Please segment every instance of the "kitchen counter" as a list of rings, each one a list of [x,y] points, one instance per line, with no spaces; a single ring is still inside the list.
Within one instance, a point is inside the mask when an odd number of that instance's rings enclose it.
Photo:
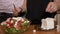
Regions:
[[[34,27],[34,25],[31,25],[29,30],[24,33],[25,34],[60,34],[59,31],[58,33],[56,29],[47,31],[38,30],[37,29],[35,33],[33,33]]]
[[[56,29],[47,31],[38,30],[37,29],[35,33],[33,33],[34,27],[34,25],[31,25],[28,31],[27,31],[22,34],[60,34],[59,31],[58,33]],[[0,34],[4,34],[5,33],[1,30],[0,29]]]

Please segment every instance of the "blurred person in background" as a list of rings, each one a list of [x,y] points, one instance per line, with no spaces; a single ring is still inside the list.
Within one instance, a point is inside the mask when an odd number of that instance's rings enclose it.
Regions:
[[[26,10],[25,9],[24,4],[25,6],[24,2],[25,4],[25,0],[0,0],[0,24],[3,20],[4,22],[7,18],[15,16],[18,16],[18,14],[21,10],[22,7],[23,10],[22,11]]]

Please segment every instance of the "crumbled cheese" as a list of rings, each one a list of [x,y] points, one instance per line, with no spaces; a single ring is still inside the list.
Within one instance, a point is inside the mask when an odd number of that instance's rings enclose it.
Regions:
[[[17,23],[17,22],[15,22],[14,26],[16,29]]]
[[[6,25],[9,26],[9,24]]]
[[[7,22],[2,22],[1,25],[5,25],[6,23]]]
[[[11,23],[13,23],[13,20],[11,20]]]
[[[52,18],[45,18],[47,19],[42,19],[42,23],[41,28],[43,29],[47,29],[47,30],[55,28],[54,27],[54,19]]]
[[[33,30],[33,32],[36,32],[36,30]]]
[[[29,23],[29,21],[26,22]]]

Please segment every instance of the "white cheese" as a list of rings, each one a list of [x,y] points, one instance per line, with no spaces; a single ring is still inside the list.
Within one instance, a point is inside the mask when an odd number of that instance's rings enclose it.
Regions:
[[[41,28],[43,29],[50,30],[48,29],[53,29],[54,27],[54,19],[52,18],[48,18],[40,20],[42,21],[42,23]]]

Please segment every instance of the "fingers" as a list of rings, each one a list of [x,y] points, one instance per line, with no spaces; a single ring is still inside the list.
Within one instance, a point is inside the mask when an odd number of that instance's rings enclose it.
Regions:
[[[57,6],[54,2],[50,2],[47,7],[46,10],[46,12],[50,12],[51,13],[57,11]]]
[[[47,6],[46,11],[47,12],[51,10],[50,7],[51,9],[51,4],[50,2]]]
[[[20,12],[21,9],[16,7],[14,4],[14,11],[19,12]]]
[[[13,12],[14,16],[18,16],[18,12],[19,13],[21,9],[17,7],[13,4],[14,7]]]
[[[14,16],[17,16],[17,9],[15,5],[13,4],[14,7],[13,12]]]
[[[53,12],[57,11],[57,8],[54,6],[52,6],[50,11]]]

